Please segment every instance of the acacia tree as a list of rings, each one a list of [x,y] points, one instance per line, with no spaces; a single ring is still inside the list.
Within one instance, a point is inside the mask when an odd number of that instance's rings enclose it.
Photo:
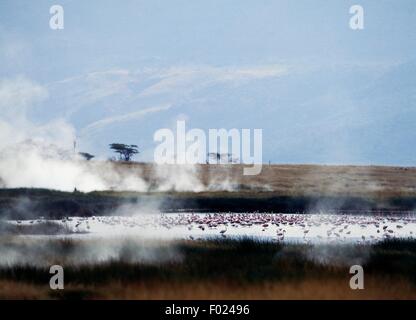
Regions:
[[[232,153],[209,153],[207,154],[208,160],[207,159],[208,164],[210,162],[209,160],[211,159],[215,161],[215,163],[236,163],[238,162],[238,158],[234,158]]]
[[[122,161],[131,161],[131,159],[134,155],[139,153],[137,145],[129,145],[118,143],[113,143],[109,145],[112,150],[119,155],[119,160]]]
[[[84,159],[88,161],[95,157],[95,156],[89,153],[83,152],[79,152],[78,154]]]
[[[221,154],[219,153],[208,153],[207,156],[208,158],[207,163],[210,163],[210,160],[214,160],[215,163],[219,163],[221,159]]]

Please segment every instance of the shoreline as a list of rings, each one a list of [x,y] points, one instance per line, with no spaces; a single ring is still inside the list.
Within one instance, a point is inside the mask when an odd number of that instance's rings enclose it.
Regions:
[[[151,193],[117,192],[108,191],[87,193],[75,192],[64,192],[45,189],[25,189],[0,189],[0,218],[31,219],[42,217],[49,218],[59,218],[75,216],[85,217],[110,215],[124,206],[131,206],[157,212],[221,212],[250,213],[257,212],[280,213],[317,213],[321,212],[330,213],[365,214],[400,214],[413,212],[416,207],[416,196],[377,196],[309,195],[299,196],[281,195],[271,192],[205,192],[197,193],[181,192]]]

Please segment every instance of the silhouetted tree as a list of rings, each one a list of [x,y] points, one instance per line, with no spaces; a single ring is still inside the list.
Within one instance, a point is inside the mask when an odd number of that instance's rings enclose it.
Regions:
[[[88,161],[95,157],[94,155],[84,152],[79,152],[79,155],[84,158],[84,159]]]
[[[234,158],[232,153],[208,153],[207,155],[209,160],[210,159],[211,159],[215,161],[215,163],[236,163],[238,162],[238,158]],[[209,161],[206,162],[209,163]]]
[[[139,153],[137,145],[129,145],[118,143],[113,143],[109,145],[110,147],[114,152],[119,154],[119,160],[122,161],[130,161],[131,159],[134,155]]]
[[[220,163],[219,162],[221,159],[221,154],[219,153],[209,153],[207,154],[208,158],[208,163],[210,163],[209,159],[211,159],[215,161],[216,163]]]

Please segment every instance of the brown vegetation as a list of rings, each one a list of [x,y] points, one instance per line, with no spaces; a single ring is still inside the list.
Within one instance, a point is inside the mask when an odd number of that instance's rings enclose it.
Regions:
[[[287,281],[274,283],[248,284],[240,285],[221,282],[133,282],[129,284],[117,282],[112,282],[102,285],[69,285],[62,291],[53,291],[46,285],[33,284],[10,281],[0,281],[0,299],[107,299],[170,300],[182,299],[187,300],[245,300],[308,299],[316,300],[335,299],[361,299],[416,299],[416,287],[410,283],[400,278],[392,279],[367,277],[364,290],[351,290],[348,285],[348,279],[308,280]]]
[[[65,267],[65,289],[56,291],[49,289],[49,267],[21,265],[0,267],[0,298],[33,299],[416,299],[416,279],[414,274],[416,259],[416,242],[412,240],[388,240],[374,244],[338,244],[313,246],[305,244],[288,244],[258,241],[251,239],[213,239],[204,241],[180,241],[172,243],[168,247],[163,242],[156,244],[164,250],[174,250],[181,259],[170,261],[131,261],[124,256],[114,260],[83,264],[71,264],[71,257],[77,254],[77,248],[86,244],[80,241],[62,240],[44,240],[34,248],[45,257],[52,253],[55,262]],[[349,285],[350,278],[349,267],[359,262],[365,270],[363,290],[352,290]],[[17,242],[6,241],[2,244],[8,248],[13,246],[15,252],[23,252],[29,248],[18,243],[29,241],[21,239]],[[147,250],[156,248],[154,243],[132,242],[128,244],[130,252],[143,250],[143,246],[152,245]],[[106,246],[105,242],[101,241],[97,246]],[[319,258],[323,255],[327,255],[325,261]]]

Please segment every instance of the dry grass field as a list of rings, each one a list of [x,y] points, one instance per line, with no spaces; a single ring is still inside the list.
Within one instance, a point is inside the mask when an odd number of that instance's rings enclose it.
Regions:
[[[151,205],[162,211],[171,211],[252,212],[256,211],[271,212],[294,212],[339,211],[383,212],[412,211],[416,206],[416,168],[371,166],[329,166],[307,165],[264,165],[260,174],[256,176],[243,176],[243,165],[196,165],[190,168],[172,165],[156,166],[151,164],[133,163],[97,162],[90,165],[92,170],[104,171],[111,166],[111,171],[118,171],[123,176],[138,176],[146,181],[149,189],[140,192],[111,190],[85,193],[81,192],[61,192],[52,190],[32,189],[0,189],[0,217],[11,216],[20,219],[27,217],[32,213],[41,212],[44,217],[53,217],[105,215],[124,203]],[[191,179],[198,182],[200,188],[196,191],[169,189],[160,190],[160,184],[166,180],[166,176],[175,181]],[[22,210],[21,199],[26,200]],[[191,190],[194,183],[190,183]]]
[[[168,262],[132,262],[122,258],[100,263],[76,265],[63,261],[84,243],[77,241],[62,241],[50,240],[37,248],[39,254],[46,255],[55,254],[55,262],[65,265],[65,289],[54,291],[49,288],[49,273],[47,267],[22,265],[12,267],[0,266],[0,299],[255,299],[416,299],[416,279],[414,274],[416,249],[415,242],[411,240],[388,240],[377,244],[325,245],[314,247],[303,244],[285,244],[270,242],[261,242],[249,239],[231,240],[218,239],[202,241],[179,241],[164,248],[173,249],[172,245],[181,259]],[[352,290],[349,285],[350,277],[349,266],[355,262],[360,259],[365,271],[364,290]],[[335,258],[325,262],[320,261],[319,257],[310,254],[317,251],[328,256],[340,255],[344,258],[338,262]],[[130,243],[131,249],[141,250],[143,243]],[[47,251],[53,246],[60,254]],[[163,242],[157,245],[166,246]]]
[[[194,166],[195,175],[207,186],[227,182],[237,188],[239,192],[267,191],[280,195],[361,195],[402,195],[416,196],[416,167],[365,166],[299,165],[272,165],[264,164],[261,173],[255,176],[243,176],[243,165],[224,165],[206,164]],[[118,169],[123,170],[142,175],[146,181],[155,181],[155,166],[150,164],[134,163],[117,163]],[[177,170],[177,166],[171,165],[165,165],[167,171]]]
[[[304,300],[363,300],[367,299],[376,300],[403,300],[416,299],[416,287],[405,280],[399,279],[387,280],[383,278],[367,278],[365,290],[351,290],[348,286],[348,279],[342,280],[311,280],[261,284],[245,285],[227,284],[223,282],[197,282],[193,283],[163,282],[148,283],[144,282],[135,282],[128,284],[116,282],[103,285],[69,285],[62,291],[51,291],[47,285],[40,285],[10,281],[0,281],[0,299],[86,299],[169,300],[284,300]]]

